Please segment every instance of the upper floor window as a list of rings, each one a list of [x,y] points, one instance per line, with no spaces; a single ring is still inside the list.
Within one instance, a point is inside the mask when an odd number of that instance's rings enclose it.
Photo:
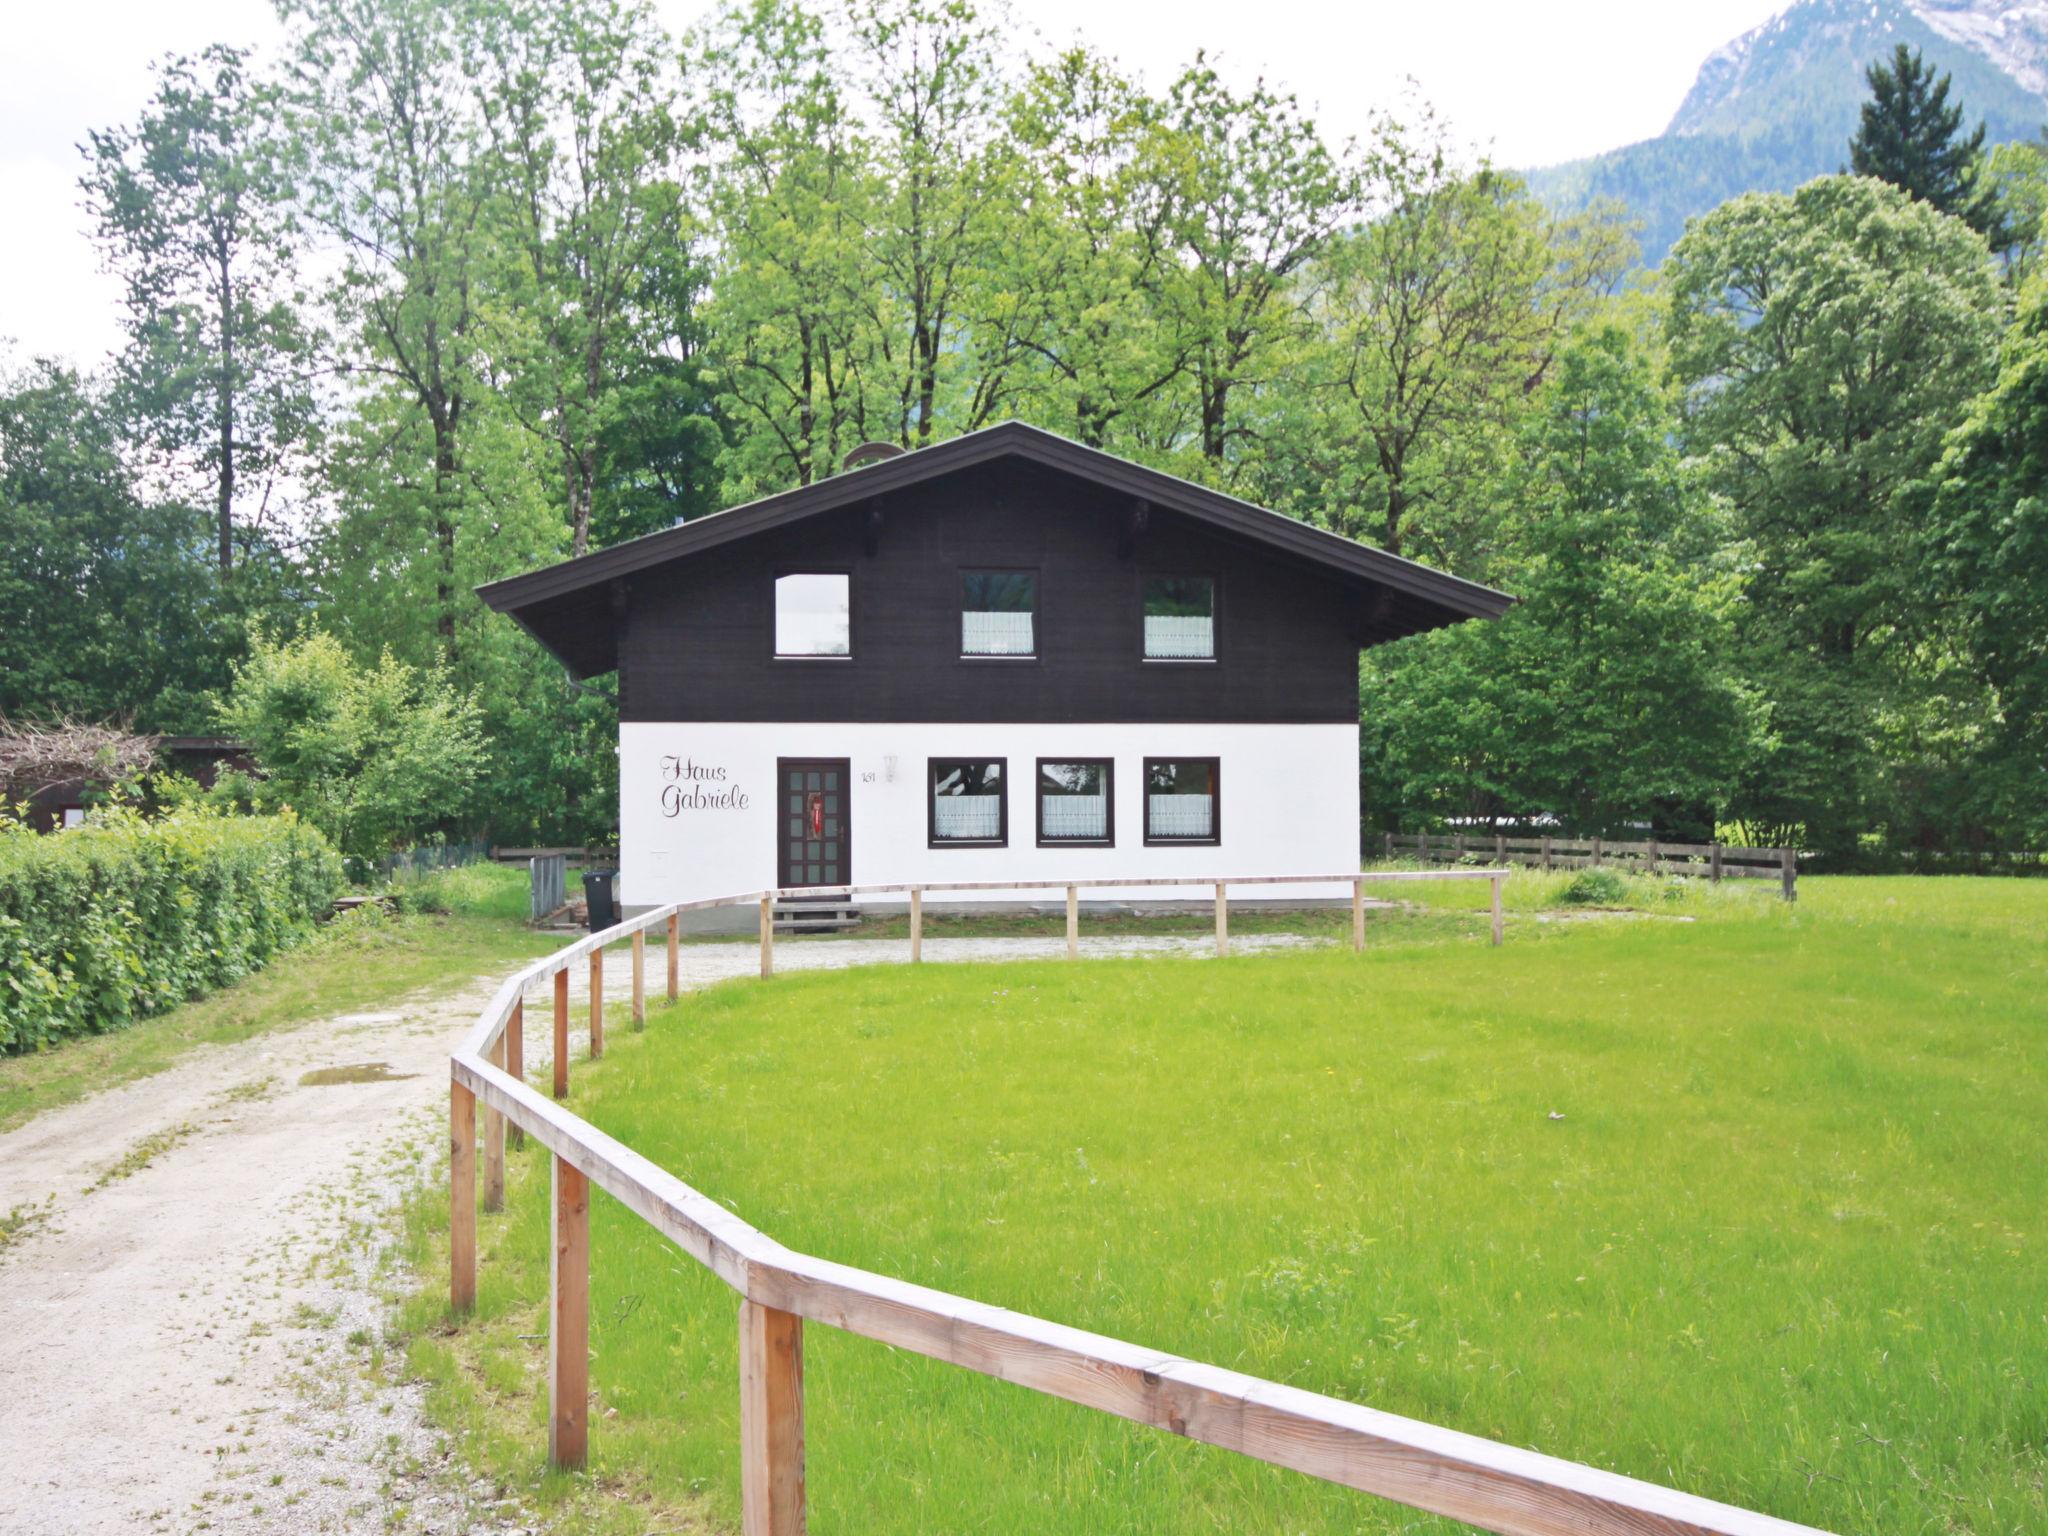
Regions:
[[[961,655],[972,657],[1030,657],[1036,655],[1035,621],[1038,602],[1037,575],[1029,572],[969,571],[963,573],[961,628]]]
[[[1217,758],[1145,759],[1146,802],[1145,841],[1149,844],[1214,844],[1220,841],[1220,764]]]
[[[778,576],[775,583],[775,654],[779,657],[850,657],[850,576],[845,573],[796,573]]]
[[[1004,846],[1007,838],[1007,799],[1006,762],[1002,759],[932,759],[929,768],[930,796],[929,840],[932,846]]]
[[[1039,843],[1113,845],[1112,762],[1106,759],[1038,760]]]
[[[1143,654],[1146,659],[1179,660],[1213,660],[1215,656],[1215,583],[1212,578],[1195,576],[1153,576],[1143,580]]]

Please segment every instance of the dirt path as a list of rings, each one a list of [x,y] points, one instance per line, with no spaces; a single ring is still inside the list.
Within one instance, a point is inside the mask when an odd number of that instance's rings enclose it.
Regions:
[[[456,992],[335,1018],[232,1046],[200,1048],[173,1069],[52,1112],[0,1138],[0,1212],[32,1207],[38,1213],[0,1253],[0,1536],[68,1536],[79,1533],[497,1533],[531,1530],[533,1521],[495,1489],[471,1483],[423,1416],[419,1394],[371,1359],[387,1319],[376,1281],[396,1227],[396,1198],[445,1147],[446,1055],[493,989],[489,978]],[[903,941],[849,940],[780,945],[778,968],[810,970],[908,958]],[[931,961],[1033,958],[1063,953],[1063,940],[935,940],[924,951]],[[685,987],[754,973],[757,952],[746,944],[684,948]],[[1085,939],[1087,954],[1206,952],[1205,939]],[[548,1067],[546,1028],[529,1029],[529,1073],[539,1081]],[[627,996],[631,977],[621,952],[608,968],[606,998]],[[583,1020],[584,967],[572,968],[573,1019]],[[1285,936],[1239,940],[1239,950],[1299,945]],[[650,949],[649,994],[662,986],[662,955]]]
[[[375,1282],[398,1191],[443,1144],[447,1049],[490,992],[483,983],[451,995],[328,1020],[232,1046],[200,1048],[174,1069],[50,1113],[0,1138],[0,1211],[35,1205],[43,1214],[0,1254],[0,1447],[0,1533],[421,1531],[518,1530],[522,1522],[458,1478],[439,1436],[424,1425],[417,1394],[371,1368],[370,1345],[385,1324]],[[307,1072],[382,1063],[382,1080],[309,1085]]]

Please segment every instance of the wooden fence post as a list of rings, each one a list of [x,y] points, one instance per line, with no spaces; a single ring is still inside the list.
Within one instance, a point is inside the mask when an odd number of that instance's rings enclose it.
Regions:
[[[450,1102],[451,1146],[451,1265],[450,1304],[456,1314],[469,1313],[474,1308],[476,1295],[476,1138],[475,1095],[461,1083],[451,1082]]]
[[[1462,862],[1467,850],[1467,839],[1465,834],[1461,832],[1455,835],[1453,852],[1457,861]]]
[[[1419,831],[1416,838],[1417,846],[1417,863],[1427,864],[1428,860],[1428,833]]]
[[[504,1034],[505,1056],[504,1061],[506,1073],[517,1081],[524,1082],[523,1025],[523,996],[515,999],[507,1021]],[[524,1131],[516,1123],[509,1127],[510,1144],[516,1148],[524,1148]]]
[[[589,958],[589,1024],[590,1056],[593,1061],[601,1058],[603,1050],[603,948],[599,947],[591,951]]]
[[[1710,850],[1710,880],[1715,883],[1720,882],[1723,876],[1723,845],[1717,841],[1712,844]]]
[[[912,886],[910,893],[910,962],[921,963],[921,956],[923,916],[921,887]]]
[[[552,1466],[564,1469],[582,1468],[587,1458],[589,1375],[588,1366],[589,1192],[587,1176],[558,1154],[552,1158],[553,1209],[550,1300],[549,1421],[549,1456]]]
[[[503,1208],[505,1187],[505,1117],[496,1110],[485,1107],[484,1115],[483,1189],[481,1199],[482,1210],[495,1213]],[[503,1070],[507,1057],[507,1042],[502,1034],[488,1057],[494,1065]]]
[[[644,981],[644,930],[636,930],[632,937],[632,1025],[635,1030],[645,1029]]]
[[[1491,880],[1491,908],[1492,944],[1497,947],[1502,944],[1504,933],[1503,898],[1503,877],[1497,873]]]
[[[1788,902],[1796,902],[1797,858],[1796,851],[1789,847],[1781,850],[1781,878],[1783,899]]]
[[[759,915],[760,975],[765,980],[773,975],[773,918],[772,914],[773,896],[765,895],[760,900]]]
[[[802,1367],[802,1323],[799,1317],[743,1298],[739,1311],[743,1536],[801,1536],[806,1529]]]
[[[1364,881],[1356,878],[1352,883],[1352,946],[1355,952],[1362,952],[1364,947],[1365,933]]]
[[[554,1097],[565,1100],[569,1093],[568,974],[565,966],[554,973],[553,1052]]]
[[[1386,859],[1390,862],[1394,859],[1395,834],[1389,830],[1385,835],[1384,846]]]
[[[1647,844],[1647,852],[1646,856],[1647,864],[1646,873],[1653,876],[1659,873],[1658,867],[1659,855],[1658,844],[1655,839],[1648,839]]]
[[[1228,954],[1228,904],[1225,884],[1219,882],[1215,888],[1215,932],[1216,952],[1219,958]]]
[[[1553,838],[1546,834],[1542,839],[1542,846],[1541,853],[1543,869],[1548,873],[1554,869],[1553,851]]]
[[[1591,864],[1597,868],[1601,862],[1601,839],[1595,836],[1591,841]]]
[[[1497,831],[1494,838],[1495,848],[1495,860],[1497,864],[1505,864],[1507,859],[1504,834]]]
[[[667,920],[666,931],[667,969],[666,996],[671,1003],[679,997],[679,920],[677,914],[671,913]]]
[[[1078,957],[1078,893],[1076,885],[1067,885],[1066,890],[1066,935],[1067,957],[1072,960]]]

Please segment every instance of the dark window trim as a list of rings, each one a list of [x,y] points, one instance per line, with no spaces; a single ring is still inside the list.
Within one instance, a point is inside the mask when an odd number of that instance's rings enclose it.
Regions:
[[[1041,568],[1033,566],[965,565],[957,567],[956,604],[954,619],[954,635],[957,658],[963,664],[976,665],[989,663],[1010,665],[1041,662],[1044,654],[1044,582]],[[1034,651],[1027,654],[999,654],[969,653],[962,648],[961,623],[966,610],[964,606],[964,582],[969,575],[1028,575],[1034,577],[1033,636]]]
[[[1036,758],[1032,790],[1037,834],[1037,846],[1061,848],[1113,848],[1115,844],[1116,821],[1115,812],[1115,761],[1113,757],[1065,755]],[[1039,778],[1047,763],[1100,765],[1104,771],[1105,797],[1107,804],[1106,836],[1099,838],[1048,837],[1044,830],[1044,798]]]
[[[768,630],[768,647],[771,661],[781,663],[810,663],[843,664],[851,662],[859,653],[857,584],[853,568],[845,565],[818,565],[799,564],[772,566],[769,579]],[[844,655],[793,653],[781,653],[777,647],[776,584],[786,576],[844,576],[848,584],[848,653]]]
[[[851,809],[853,778],[850,758],[777,757],[771,826],[776,835],[771,866],[776,888],[801,889],[834,889],[852,884],[851,843],[852,818]],[[842,774],[841,852],[840,863],[843,880],[812,888],[800,882],[786,887],[780,882],[787,839],[784,818],[787,812],[782,799],[788,792],[784,782],[788,769],[792,765],[838,768]]]
[[[1144,757],[1141,785],[1144,843],[1148,847],[1219,846],[1221,840],[1222,810],[1220,758],[1215,756],[1187,755]],[[1150,798],[1149,782],[1153,764],[1168,763],[1207,763],[1211,767],[1214,798],[1211,835],[1205,838],[1155,837],[1150,826],[1149,802]]]
[[[983,849],[1008,847],[1008,815],[1010,776],[1007,758],[1002,756],[958,756],[928,757],[925,779],[925,796],[927,807],[928,849]],[[983,765],[991,763],[1000,765],[999,784],[999,830],[996,839],[978,839],[940,838],[936,829],[936,780],[940,769],[951,766]]]
[[[1220,665],[1223,652],[1222,633],[1223,581],[1220,575],[1210,571],[1154,569],[1140,569],[1137,575],[1135,603],[1137,618],[1136,648],[1140,662],[1145,665],[1171,667],[1215,667]],[[1154,657],[1147,654],[1144,629],[1144,602],[1145,584],[1149,579],[1204,579],[1210,581],[1212,592],[1212,655],[1208,657]]]

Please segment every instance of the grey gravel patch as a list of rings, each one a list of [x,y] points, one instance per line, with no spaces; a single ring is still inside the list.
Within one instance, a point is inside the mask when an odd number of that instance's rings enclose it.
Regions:
[[[400,1197],[442,1153],[448,1053],[491,994],[486,984],[351,1021],[364,1041],[341,1059],[387,1061],[389,1079],[328,1089],[298,1087],[298,1076],[337,1060],[331,1020],[236,1045],[199,1047],[169,1070],[48,1113],[0,1137],[0,1211],[40,1199],[49,1188],[82,1187],[115,1155],[181,1124],[204,1121],[205,1133],[176,1142],[121,1179],[65,1201],[61,1217],[11,1242],[0,1299],[0,1438],[11,1468],[0,1499],[0,1536],[226,1532],[249,1536],[396,1531],[401,1536],[508,1536],[538,1523],[500,1489],[477,1483],[424,1415],[422,1391],[399,1380],[396,1355],[376,1351],[391,1322],[378,1277],[395,1263]]]

